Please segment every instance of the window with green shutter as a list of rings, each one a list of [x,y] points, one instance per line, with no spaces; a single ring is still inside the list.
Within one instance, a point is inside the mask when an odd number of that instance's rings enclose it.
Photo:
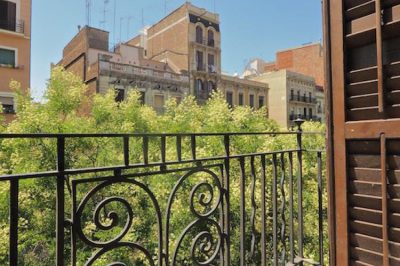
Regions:
[[[4,65],[11,66],[15,67],[16,64],[15,59],[15,52],[16,51],[7,49],[1,48],[0,49],[0,65]]]

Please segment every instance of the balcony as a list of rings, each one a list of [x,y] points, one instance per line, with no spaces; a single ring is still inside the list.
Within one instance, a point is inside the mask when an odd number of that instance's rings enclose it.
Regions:
[[[115,73],[125,74],[129,76],[150,77],[158,80],[162,80],[170,82],[179,82],[188,83],[189,81],[188,76],[165,71],[158,70],[147,68],[130,65],[100,60],[99,63],[100,71],[117,72]]]
[[[213,39],[208,40],[204,39],[200,40],[196,40],[191,43],[196,44],[197,44],[208,47],[213,48],[219,48],[217,47],[216,46],[216,41]]]
[[[0,30],[4,30],[13,32],[17,33],[24,34],[24,21],[22,20],[13,21],[5,20],[0,20]]]
[[[315,115],[310,115],[294,114],[290,114],[289,118],[291,122],[292,121],[293,121],[297,119],[302,119],[308,121],[316,121],[321,122],[321,118]]]
[[[24,236],[25,225],[20,218],[24,215],[24,190],[35,182],[46,182],[49,192],[48,203],[49,211],[54,215],[38,216],[43,210],[38,210],[36,217],[55,226],[54,232],[45,233],[55,250],[55,258],[45,257],[56,265],[166,265],[300,265],[306,264],[321,265],[326,257],[324,250],[325,210],[323,206],[323,151],[309,150],[303,146],[303,139],[320,133],[302,132],[300,120],[297,131],[282,132],[147,134],[3,134],[0,138],[17,141],[32,146],[53,143],[49,147],[57,165],[45,172],[31,172],[17,173],[7,172],[0,176],[0,182],[11,191],[4,196],[5,209],[9,210],[9,224],[3,231],[7,233],[8,248],[4,246],[10,265],[20,265],[25,251],[21,247],[25,241],[44,241],[40,238],[27,240]],[[106,139],[115,144],[115,159],[111,165],[74,165],[76,156],[85,156],[85,150],[97,142],[99,150]],[[293,139],[296,144],[290,150],[250,150],[241,152],[236,145],[239,138],[257,142],[261,138],[273,138],[285,135]],[[202,152],[204,141],[215,138],[215,155],[205,157]],[[302,195],[305,189],[314,191],[316,204],[310,207],[309,200]],[[306,156],[312,159],[312,173],[303,170],[303,160]],[[139,239],[134,235],[137,231],[148,236]],[[305,257],[310,251],[309,243],[313,243],[312,257]],[[122,164],[117,163],[122,158]]]
[[[291,95],[289,100],[292,102],[294,102],[309,103],[313,104],[317,103],[317,99],[315,97],[311,97],[295,95]]]

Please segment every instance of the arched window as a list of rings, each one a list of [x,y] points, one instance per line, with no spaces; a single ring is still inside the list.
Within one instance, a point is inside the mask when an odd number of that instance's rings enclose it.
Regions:
[[[214,47],[215,43],[214,38],[214,34],[213,30],[209,29],[208,32],[208,46]]]
[[[197,91],[199,94],[202,93],[203,89],[203,81],[201,79],[197,79],[196,82],[196,87]]]
[[[197,26],[196,29],[196,42],[198,43],[202,43],[203,41],[203,30],[201,26]]]

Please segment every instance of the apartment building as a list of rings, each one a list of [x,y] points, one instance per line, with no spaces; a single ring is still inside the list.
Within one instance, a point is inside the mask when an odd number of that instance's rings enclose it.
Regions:
[[[317,115],[317,109],[316,89],[315,78],[284,69],[276,71],[269,72],[256,76],[251,77],[252,80],[264,82],[269,84],[269,91],[268,95],[269,99],[269,118],[274,119],[281,127],[290,128],[294,123],[293,121],[298,118],[314,121],[321,121]]]
[[[21,89],[28,90],[30,83],[30,63],[31,57],[30,53],[31,47],[31,0],[0,0],[0,101],[6,122],[8,122],[12,120],[17,109],[14,92],[10,90],[9,86],[10,80],[15,80],[21,83]]]
[[[183,73],[189,75],[190,87],[190,93],[196,96],[197,100],[201,103],[207,100],[211,92],[217,88],[223,91],[236,90],[235,88],[242,90],[244,95],[260,95],[260,97],[265,97],[264,104],[267,104],[268,84],[250,81],[231,76],[221,74],[221,36],[219,15],[195,6],[187,2],[153,25],[144,29],[141,34],[133,38],[126,43],[145,48],[145,56],[151,59],[166,63],[177,73]],[[250,91],[256,91],[251,94]]]
[[[142,103],[152,106],[158,111],[162,112],[164,105],[166,99],[173,97],[179,102],[184,97],[189,94],[189,79],[188,75],[177,73],[166,63],[145,58],[145,48],[132,45],[128,43],[120,44],[115,47],[109,48],[109,33],[103,30],[86,26],[80,30],[74,38],[64,47],[62,59],[58,64],[80,76],[89,88],[89,94],[104,93],[109,89],[116,90],[116,101],[121,101],[125,98],[128,91],[132,89],[137,89],[141,94]]]

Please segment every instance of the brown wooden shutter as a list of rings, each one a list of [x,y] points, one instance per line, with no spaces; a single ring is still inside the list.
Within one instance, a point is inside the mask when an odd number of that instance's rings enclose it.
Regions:
[[[325,40],[327,67],[328,131],[329,167],[331,240],[332,262],[336,265],[400,265],[400,0],[325,0]]]

